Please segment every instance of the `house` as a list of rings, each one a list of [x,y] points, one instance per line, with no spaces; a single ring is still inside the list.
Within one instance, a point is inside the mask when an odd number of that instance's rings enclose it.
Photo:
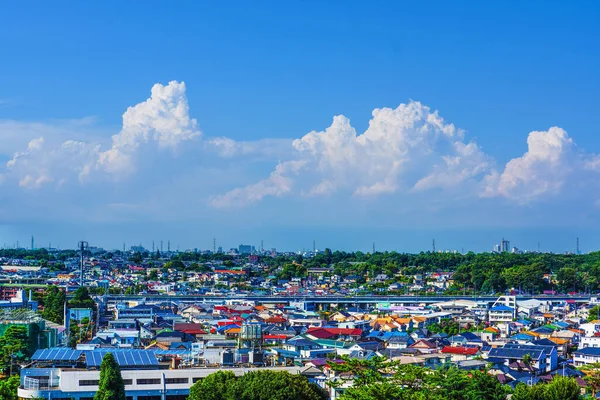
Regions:
[[[450,346],[446,346],[441,349],[443,354],[451,355],[451,361],[460,361],[474,358],[476,356],[479,354],[479,348],[475,347],[462,347]]]
[[[533,342],[541,344],[519,344],[509,343],[505,344],[504,348],[515,349],[523,349],[533,351],[543,351],[546,355],[546,372],[550,372],[558,368],[558,351],[556,347],[552,345],[548,345],[544,340]]]
[[[517,361],[522,361],[528,354],[532,361],[531,366],[540,371],[546,371],[547,369],[546,361],[547,357],[544,350],[534,350],[514,348],[506,347],[501,348],[492,348],[488,354],[488,361],[491,362],[501,364],[508,365]]]
[[[311,340],[305,338],[301,336],[296,336],[283,344],[283,349],[289,351],[297,353],[301,355],[308,354],[309,351],[323,348],[317,343]]]
[[[489,309],[488,320],[490,324],[511,322],[515,316],[514,308],[503,305],[498,305]]]
[[[584,331],[586,337],[591,337],[595,335],[596,333],[600,332],[600,320],[596,320],[591,322],[582,324],[578,327],[579,329]]]
[[[577,367],[588,364],[592,364],[600,362],[600,348],[590,347],[585,348],[576,350],[574,353],[573,360],[574,365]]]
[[[437,343],[434,342],[430,340],[424,339],[422,339],[409,346],[409,348],[418,350],[420,353],[425,354],[430,354],[436,352],[437,352],[438,347]]]
[[[394,335],[387,340],[387,344],[386,348],[393,349],[397,349],[406,348],[415,342],[414,341],[410,336],[408,336]]]
[[[600,348],[600,336],[594,336],[590,337],[582,337],[580,340],[580,344],[579,346],[581,349],[589,347],[594,348]]]

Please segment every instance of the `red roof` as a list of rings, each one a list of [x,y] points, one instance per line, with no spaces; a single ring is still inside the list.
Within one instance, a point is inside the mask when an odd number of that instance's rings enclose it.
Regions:
[[[479,349],[478,348],[464,347],[446,346],[442,349],[442,353],[450,354],[469,355],[474,355],[478,353]]]
[[[245,275],[246,273],[245,271],[229,270],[214,270],[214,273],[219,274],[239,275]]]
[[[203,328],[202,330],[202,325],[197,323],[175,323],[174,326],[174,331],[178,331],[194,335],[202,334],[206,334],[207,333]]]
[[[263,335],[263,339],[276,339],[284,340],[288,337],[284,334],[270,334],[272,335],[266,334],[268,335]]]
[[[278,316],[273,316],[268,318],[264,321],[267,323],[282,323],[286,322],[286,319],[284,317]]]
[[[362,330],[357,328],[327,328],[313,327],[308,329],[306,333],[318,338],[319,339],[326,339],[331,338],[337,336],[362,336]]]

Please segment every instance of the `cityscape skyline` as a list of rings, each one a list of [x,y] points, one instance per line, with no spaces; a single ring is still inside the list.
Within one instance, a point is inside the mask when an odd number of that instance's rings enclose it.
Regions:
[[[403,249],[399,247],[388,246],[380,247],[376,241],[354,247],[348,247],[338,248],[327,245],[327,241],[319,242],[315,239],[310,240],[306,243],[293,246],[277,246],[277,242],[265,243],[264,239],[259,239],[255,242],[251,241],[240,241],[236,245],[234,241],[228,240],[221,242],[214,236],[208,244],[202,242],[194,243],[183,246],[178,242],[167,239],[158,239],[147,241],[124,241],[117,245],[104,245],[100,242],[96,243],[92,242],[89,246],[110,251],[116,250],[137,251],[136,246],[151,252],[158,250],[162,252],[213,251],[226,252],[239,248],[251,248],[253,252],[269,252],[273,250],[280,252],[310,252],[314,250],[323,251],[327,248],[332,250],[369,252],[378,251],[394,251],[402,253],[437,252],[452,252],[465,254],[469,252],[481,253],[492,252],[510,252],[514,253],[529,252],[582,254],[600,250],[592,248],[582,250],[579,236],[575,236],[571,247],[569,243],[563,243],[564,249],[543,247],[539,240],[530,247],[520,247],[503,237],[497,243],[491,242],[488,248],[472,248],[462,245],[458,247],[445,247],[443,243],[436,242],[436,238],[430,238],[429,247]],[[60,242],[38,240],[32,235],[28,241],[15,239],[7,241],[0,236],[0,249],[22,249],[29,250],[44,249],[67,250],[78,249],[78,246],[68,244],[61,246]],[[240,250],[241,254],[249,252]]]

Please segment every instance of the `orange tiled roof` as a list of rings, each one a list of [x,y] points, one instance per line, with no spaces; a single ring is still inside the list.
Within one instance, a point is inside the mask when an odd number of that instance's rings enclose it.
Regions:
[[[551,337],[548,339],[558,345],[562,345],[567,343],[570,342],[566,339],[559,338],[555,337]]]

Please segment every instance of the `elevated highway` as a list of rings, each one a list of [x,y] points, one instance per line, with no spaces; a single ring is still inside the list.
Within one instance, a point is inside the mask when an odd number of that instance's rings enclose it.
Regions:
[[[390,303],[400,305],[409,305],[428,304],[456,300],[468,300],[483,303],[493,303],[497,300],[498,296],[442,296],[438,295],[432,296],[378,296],[374,295],[366,296],[341,296],[337,295],[325,296],[293,296],[287,295],[275,296],[271,295],[263,296],[252,295],[244,296],[217,296],[195,295],[167,295],[153,294],[151,295],[109,295],[101,296],[103,301],[107,304],[132,301],[157,304],[166,302],[187,303],[229,303],[247,301],[254,302],[258,304],[289,304],[295,302],[311,303],[316,305],[335,304],[369,306],[381,303]],[[555,303],[561,303],[568,300],[573,301],[579,304],[590,302],[590,295],[526,295],[517,297],[517,301],[533,299]]]

